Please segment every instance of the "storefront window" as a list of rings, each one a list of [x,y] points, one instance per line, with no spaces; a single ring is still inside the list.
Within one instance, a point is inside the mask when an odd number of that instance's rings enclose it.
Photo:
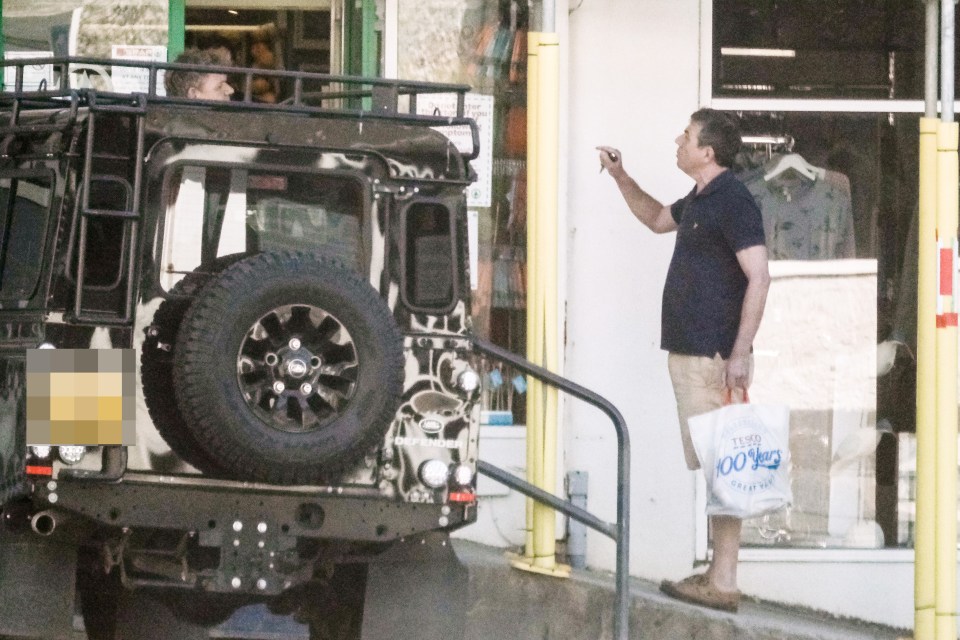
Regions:
[[[288,9],[237,9],[230,5],[218,7],[206,2],[198,5],[187,0],[185,43],[187,47],[215,50],[221,54],[225,62],[238,66],[274,70],[291,70],[326,74],[339,72],[342,58],[339,48],[340,39],[331,2],[318,0],[287,3]],[[256,102],[276,103],[293,96],[293,81],[275,77],[257,76],[252,80],[251,99]],[[243,77],[234,77],[229,80],[234,87],[236,100],[244,97]],[[303,88],[308,100],[310,93],[324,89],[322,83],[307,82]]]
[[[6,51],[48,52],[67,55],[67,47],[74,10],[78,9],[82,3],[77,0],[65,0],[61,2],[49,2],[38,12],[35,2],[5,2],[3,9],[4,46]]]
[[[793,506],[779,513],[744,522],[743,541],[746,546],[836,548],[892,548],[913,546],[915,454],[918,114],[886,113],[878,101],[922,98],[923,3],[899,2],[881,4],[850,0],[829,4],[716,0],[713,4],[713,98],[739,98],[736,111],[746,142],[734,168],[762,210],[773,279],[762,326],[754,344],[756,371],[750,399],[790,405]],[[845,112],[824,112],[805,106],[804,98],[851,98]],[[753,98],[784,98],[782,110],[751,108]]]
[[[843,0],[827,3],[794,2],[781,0],[750,2],[743,0],[714,0],[714,45],[713,96],[739,96],[883,99],[918,99],[923,97],[924,33],[924,3],[907,0],[879,3],[868,0]]]
[[[520,355],[526,352],[526,166],[526,84],[528,3],[515,0],[429,0],[398,3],[398,74],[401,78],[462,83],[473,86],[472,104],[481,129],[481,156],[474,164],[479,176],[470,192],[468,205],[477,222],[478,252],[472,314],[475,332]],[[484,369],[484,421],[490,424],[521,424],[525,423],[524,378],[500,363],[491,363]]]
[[[169,4],[167,0],[128,0],[110,3],[84,2],[80,0],[4,0],[2,20],[4,51],[7,56],[26,52],[61,56],[74,55],[110,58],[112,45],[149,45],[166,46]],[[137,25],[133,31],[131,25]]]

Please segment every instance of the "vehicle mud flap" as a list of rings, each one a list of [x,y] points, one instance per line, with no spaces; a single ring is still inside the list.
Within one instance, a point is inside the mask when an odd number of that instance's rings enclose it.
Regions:
[[[76,564],[77,555],[75,546],[60,544],[28,534],[20,535],[4,532],[0,540],[0,637],[7,638],[29,637],[49,640],[74,639],[73,623]]]
[[[468,571],[456,556],[447,533],[437,532],[419,536],[410,537],[398,542],[368,567],[361,640],[394,640],[398,638],[416,638],[420,640],[458,640],[464,638],[468,592]]]
[[[0,358],[0,506],[12,499],[25,494],[25,472],[26,434],[25,397],[26,393],[25,380],[25,360]]]
[[[180,617],[162,601],[161,593],[154,593],[147,590],[136,590],[122,589],[119,594],[117,606],[116,633],[120,640],[204,640],[210,637],[208,626],[195,623]]]

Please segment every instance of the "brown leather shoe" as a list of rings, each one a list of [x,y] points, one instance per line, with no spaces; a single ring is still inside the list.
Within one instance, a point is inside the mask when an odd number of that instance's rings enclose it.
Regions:
[[[665,580],[660,584],[660,591],[669,596],[682,601],[719,610],[731,612],[737,612],[741,595],[741,591],[721,591],[714,587],[705,574],[695,574],[677,582]]]

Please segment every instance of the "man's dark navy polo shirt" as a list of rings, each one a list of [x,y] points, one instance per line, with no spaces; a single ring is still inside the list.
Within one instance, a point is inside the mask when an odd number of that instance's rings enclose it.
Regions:
[[[742,305],[747,285],[747,279],[736,258],[736,253],[743,249],[765,243],[761,213],[749,190],[727,169],[715,178],[698,194],[695,187],[688,195],[671,206],[671,213],[678,226],[675,248],[664,287],[662,311],[662,349],[674,353],[712,357],[718,353],[725,359],[730,356],[739,326]]]

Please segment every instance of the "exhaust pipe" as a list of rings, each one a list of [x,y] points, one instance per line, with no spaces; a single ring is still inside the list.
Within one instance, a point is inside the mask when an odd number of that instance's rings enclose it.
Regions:
[[[42,536],[48,536],[53,533],[57,526],[57,520],[53,512],[47,510],[38,512],[31,517],[30,524],[32,531]]]

